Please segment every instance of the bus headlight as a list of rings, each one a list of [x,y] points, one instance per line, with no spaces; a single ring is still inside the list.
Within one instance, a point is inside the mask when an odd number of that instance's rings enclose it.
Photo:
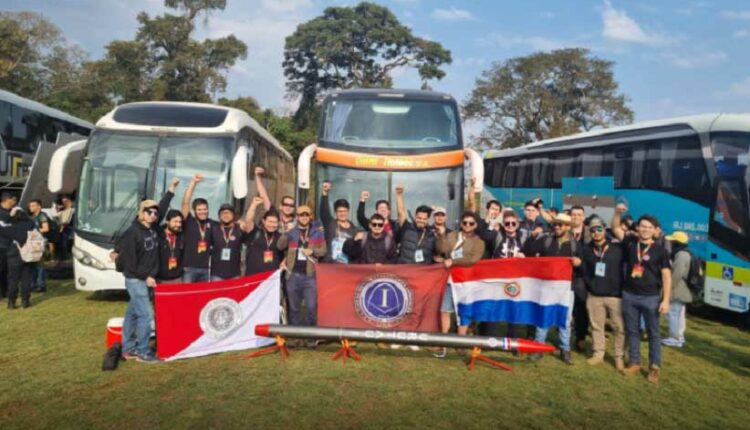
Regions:
[[[104,263],[97,259],[87,252],[80,249],[81,248],[73,247],[72,252],[73,256],[81,263],[88,266],[93,267],[99,270],[106,270],[106,266]]]

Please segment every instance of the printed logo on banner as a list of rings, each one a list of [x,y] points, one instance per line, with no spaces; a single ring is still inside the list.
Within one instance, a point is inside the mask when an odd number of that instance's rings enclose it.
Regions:
[[[207,303],[201,311],[200,316],[200,326],[203,332],[216,339],[222,339],[228,336],[240,326],[242,321],[242,311],[240,305],[235,301],[229,298],[217,298]]]
[[[358,316],[366,322],[380,328],[390,328],[399,324],[412,312],[413,304],[413,293],[404,280],[392,274],[378,274],[364,280],[357,288],[354,296],[355,308]]]
[[[506,295],[512,298],[517,297],[521,292],[521,285],[516,282],[509,282],[511,283],[506,283],[504,286],[504,291]]]

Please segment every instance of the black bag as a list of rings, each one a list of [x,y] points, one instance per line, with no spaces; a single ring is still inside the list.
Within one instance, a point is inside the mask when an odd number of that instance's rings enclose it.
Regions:
[[[121,359],[122,352],[122,348],[121,343],[115,341],[107,351],[104,356],[102,367],[102,371],[112,371],[116,370]]]
[[[690,256],[690,264],[688,273],[686,283],[693,297],[693,301],[699,301],[699,297],[702,296],[705,280],[705,262],[687,249],[685,250]]]

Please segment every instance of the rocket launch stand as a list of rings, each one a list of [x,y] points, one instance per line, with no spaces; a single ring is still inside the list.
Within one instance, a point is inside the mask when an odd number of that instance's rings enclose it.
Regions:
[[[482,350],[478,347],[474,347],[472,351],[470,360],[468,364],[468,370],[470,371],[474,369],[475,363],[478,360],[489,364],[494,367],[508,371],[512,371],[512,368],[498,361],[489,358],[481,354]]]
[[[286,345],[286,341],[282,336],[277,335],[275,336],[276,344],[272,346],[264,348],[253,353],[248,356],[250,358],[255,358],[278,351],[279,351],[281,360],[283,362],[288,358],[290,354]]]
[[[342,364],[346,363],[347,358],[351,358],[360,362],[361,358],[352,347],[347,339],[341,339],[341,348],[336,352],[332,358],[332,360],[337,360],[340,356],[342,359]]]

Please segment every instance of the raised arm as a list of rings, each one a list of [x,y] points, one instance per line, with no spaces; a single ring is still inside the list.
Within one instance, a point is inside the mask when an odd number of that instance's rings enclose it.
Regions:
[[[369,199],[370,195],[369,191],[363,190],[360,194],[360,199],[357,210],[357,220],[362,227],[366,229],[369,228],[369,221],[365,214],[365,205],[367,200]]]
[[[545,221],[549,224],[551,224],[554,218],[552,214],[547,210],[545,209],[541,200],[541,199],[536,198],[538,199],[535,199],[536,206],[539,212]]]
[[[240,222],[240,227],[244,232],[248,233],[253,231],[255,227],[255,220],[254,220],[257,209],[260,205],[264,204],[264,200],[260,197],[255,197],[248,208],[243,218]]]
[[[176,189],[180,182],[180,180],[178,177],[174,177],[171,181],[170,185],[165,193],[161,198],[158,204],[158,216],[156,224],[160,224],[165,217],[175,193]]]
[[[319,207],[319,215],[320,219],[323,224],[324,228],[328,228],[328,227],[333,220],[331,213],[329,204],[328,199],[328,194],[331,188],[331,183],[326,181],[323,184],[321,191],[321,195]]]
[[[623,214],[627,211],[627,207],[621,203],[616,205],[614,213],[611,222],[611,229],[614,236],[621,241],[625,238],[625,232],[621,224],[621,218]]]
[[[184,193],[181,208],[181,212],[184,218],[187,218],[190,213],[190,202],[191,202],[194,190],[197,184],[203,180],[203,176],[197,172],[193,176]]]
[[[467,191],[468,206],[468,210],[471,212],[477,213],[477,208],[476,193],[474,192],[475,188],[476,178],[471,177],[469,181],[469,185]]]
[[[256,186],[258,194],[262,201],[263,206],[266,211],[270,209],[272,204],[270,199],[266,188],[262,178],[265,172],[264,167],[257,166],[254,171],[255,179]]]
[[[406,220],[407,215],[405,210],[404,195],[405,187],[402,185],[397,185],[395,189],[396,195],[397,217],[397,221],[399,226],[403,226]]]

